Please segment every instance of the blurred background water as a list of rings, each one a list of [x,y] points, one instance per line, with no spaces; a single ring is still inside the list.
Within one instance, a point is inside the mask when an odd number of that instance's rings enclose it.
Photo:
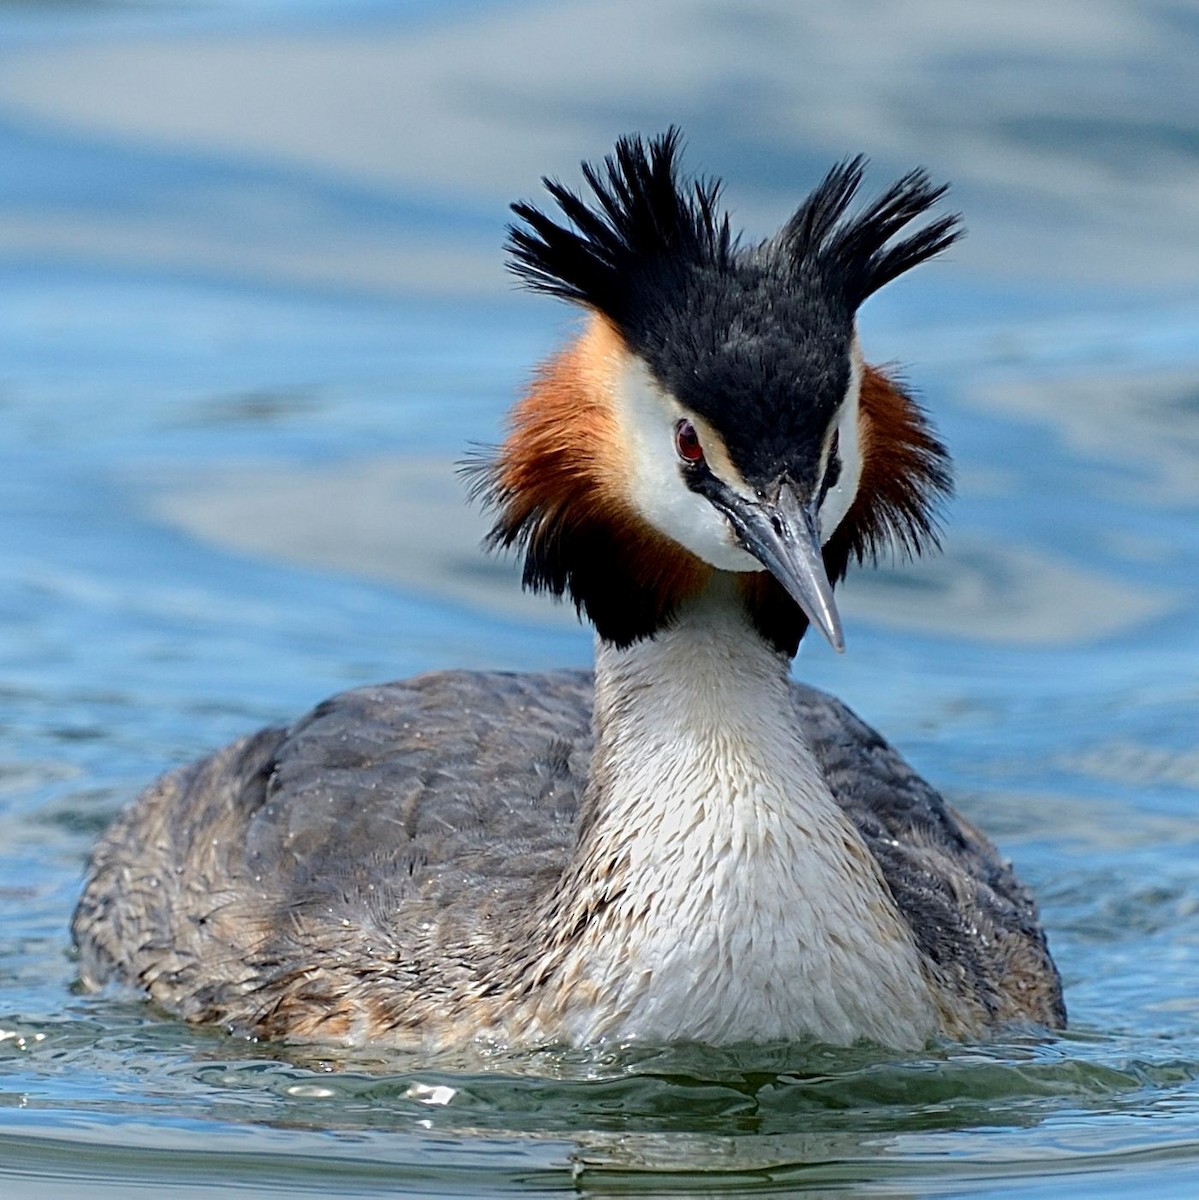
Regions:
[[[817,1194],[1191,1197],[1199,1174],[1199,534],[1199,10],[1182,0],[719,2],[715,0],[248,0],[7,3],[0,16],[0,1196],[179,1195]],[[620,132],[685,128],[690,167],[724,175],[737,224],[769,234],[834,160],[864,150],[876,187],[917,163],[950,180],[972,234],[949,256],[870,301],[861,323],[872,361],[903,363],[956,454],[961,478],[941,559],[853,577],[843,590],[850,653],[805,648],[797,673],[847,699],[997,839],[1039,895],[1072,1010],[1068,1035],[908,1056],[778,1046],[739,1054],[685,1049],[430,1063],[362,1053],[315,1055],[187,1028],[129,998],[75,994],[67,924],[89,845],[113,814],[148,778],[260,723],[289,718],[334,689],[439,666],[516,667],[587,662],[591,643],[566,614],[520,596],[509,567],[483,560],[451,466],[470,440],[492,440],[532,364],[572,328],[569,312],[513,290],[499,253],[507,202],[605,152]]]

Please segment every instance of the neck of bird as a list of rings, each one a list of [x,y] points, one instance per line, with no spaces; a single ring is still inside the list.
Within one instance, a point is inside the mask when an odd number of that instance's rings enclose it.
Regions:
[[[730,574],[717,571],[701,592],[686,602],[669,627],[624,649],[597,642],[594,723],[595,742],[586,805],[588,830],[620,832],[621,839],[661,845],[675,843],[695,832],[694,819],[719,815],[705,810],[720,798],[735,801],[723,814],[732,836],[761,815],[737,809],[736,799],[745,793],[748,780],[786,778],[789,788],[804,796],[818,773],[810,752],[797,733],[790,702],[789,659],[767,644],[752,626]]]
[[[830,793],[798,722],[787,657],[764,642],[745,610],[734,576],[717,571],[707,586],[684,605],[668,628],[624,648],[598,643],[595,691],[595,742],[577,849],[539,921],[553,940],[541,966],[561,995],[550,1007],[575,1041],[609,1036],[713,1041],[810,1035],[836,1043],[885,1034],[915,1044],[923,1038],[926,996],[915,951],[873,859]],[[878,997],[871,975],[900,980],[895,1012],[856,993]]]
[[[768,645],[753,627],[731,575],[717,571],[705,588],[682,608],[669,628],[624,648],[597,643],[594,724],[595,737],[579,853],[585,862],[619,861],[624,888],[647,897],[675,896],[685,908],[671,915],[672,926],[688,915],[709,923],[713,906],[744,902],[761,865],[785,854],[804,854],[803,841],[844,824],[796,720],[787,657]],[[704,881],[693,896],[678,895],[678,880],[693,877]]]

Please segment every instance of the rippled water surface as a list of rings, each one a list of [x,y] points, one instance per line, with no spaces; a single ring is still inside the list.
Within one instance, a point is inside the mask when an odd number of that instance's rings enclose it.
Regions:
[[[0,5],[0,1196],[181,1195],[816,1194],[1191,1197],[1199,1174],[1199,290],[1199,129],[1194,102],[1199,23],[1186,3],[974,7],[911,1],[877,8],[869,38],[850,15],[786,4],[504,3]],[[444,665],[504,667],[586,662],[590,640],[564,615],[519,597],[510,569],[476,556],[480,524],[464,507],[449,466],[470,440],[491,440],[530,365],[570,327],[554,305],[513,294],[499,269],[505,203],[631,128],[685,124],[691,164],[725,174],[738,221],[765,235],[831,160],[867,150],[878,181],[919,161],[952,180],[973,236],[945,262],[898,284],[862,313],[863,341],[872,360],[904,362],[958,458],[960,482],[941,559],[850,579],[844,597],[849,653],[805,649],[797,673],[845,697],[998,840],[1037,893],[1068,990],[1070,1033],[910,1055],[789,1046],[718,1052],[692,1047],[427,1060],[249,1044],[172,1021],[131,997],[78,994],[66,928],[89,846],[118,808],[156,772],[350,685]]]

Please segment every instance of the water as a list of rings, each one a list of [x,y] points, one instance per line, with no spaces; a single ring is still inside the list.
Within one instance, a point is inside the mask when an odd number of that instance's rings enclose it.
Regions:
[[[1058,5],[1042,14],[910,2],[879,8],[867,39],[851,14],[805,15],[784,2],[722,7],[492,4],[230,3],[0,6],[0,849],[0,1195],[113,1195],[484,1195],[541,1193],[1192,1196],[1199,1163],[1199,637],[1199,317],[1194,82],[1199,25],[1187,4]],[[844,598],[849,654],[807,649],[799,673],[845,697],[998,840],[1036,891],[1067,986],[1071,1032],[911,1055],[787,1046],[720,1052],[687,1047],[430,1061],[257,1045],[182,1026],[128,997],[77,994],[66,928],[89,845],[120,805],[157,771],[350,685],[438,666],[585,663],[590,642],[568,619],[517,598],[510,573],[473,556],[480,525],[462,509],[448,466],[468,441],[492,439],[530,364],[569,328],[562,312],[507,290],[496,253],[506,202],[630,128],[659,129],[673,118],[688,128],[691,162],[726,174],[739,219],[763,234],[833,158],[865,148],[883,175],[921,160],[953,180],[973,235],[958,251],[870,304],[862,330],[871,357],[904,361],[957,456],[961,478],[942,559],[851,580]]]

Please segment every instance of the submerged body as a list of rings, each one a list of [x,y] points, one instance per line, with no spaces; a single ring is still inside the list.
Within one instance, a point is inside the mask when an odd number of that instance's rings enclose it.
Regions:
[[[935,1037],[976,1038],[1012,1022],[1063,1025],[1062,991],[1030,896],[988,843],[842,704],[790,680],[790,662],[810,623],[841,648],[833,588],[849,564],[892,542],[914,551],[933,536],[932,505],[949,487],[947,455],[909,395],[862,359],[853,318],[858,304],[886,281],[952,242],[956,221],[946,217],[897,242],[893,236],[941,195],[918,172],[904,178],[861,216],[847,217],[860,166],[835,168],[773,241],[742,251],[716,213],[715,185],[678,183],[673,132],[651,144],[622,140],[605,179],[585,168],[598,208],[548,184],[573,230],[522,204],[512,244],[518,271],[538,287],[586,305],[592,317],[581,336],[537,375],[497,456],[474,469],[497,518],[491,541],[522,550],[525,586],[570,597],[598,632],[595,676],[443,673],[335,696],[289,729],[269,729],[156,782],[99,843],[74,921],[84,983],[133,982],[170,1011],[256,1036],[442,1047],[480,1038],[509,1045],[688,1040],[717,1044],[803,1038],[916,1047]]]
[[[158,781],[116,825],[98,851],[74,927],[89,984],[115,976],[136,982],[168,1010],[258,1036],[444,1046],[480,1036],[505,1043],[696,1040],[715,1044],[805,1036],[840,1045],[863,1038],[914,1047],[934,1036],[976,1037],[1012,1021],[1062,1024],[1062,996],[1031,897],[985,838],[956,815],[880,738],[833,698],[790,681],[787,660],[745,630],[704,638],[727,615],[715,600],[661,640],[599,655],[597,683],[608,718],[593,759],[593,677],[578,671],[536,675],[441,673],[338,695],[290,728],[269,730]],[[644,796],[667,786],[672,802],[647,816],[611,799]],[[663,682],[658,668],[681,652],[688,665]],[[742,662],[747,638],[757,642],[751,671]],[[636,704],[642,687],[654,689],[653,705]]]

